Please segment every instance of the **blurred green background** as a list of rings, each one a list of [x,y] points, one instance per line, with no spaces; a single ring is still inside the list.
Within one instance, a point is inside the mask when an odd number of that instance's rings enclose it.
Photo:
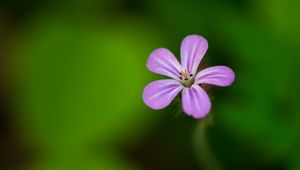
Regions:
[[[292,0],[202,0],[73,0],[51,1],[43,0],[1,0],[0,6],[0,170],[173,170],[186,170],[205,169],[210,170],[255,169],[300,170],[300,108],[299,97],[300,59],[299,54],[300,34],[299,13],[300,1]],[[213,107],[209,117],[202,121],[192,119],[181,112],[178,99],[165,109],[154,111],[144,105],[141,98],[144,86],[153,80],[165,78],[147,71],[145,64],[151,51],[159,47],[167,47],[179,57],[179,49],[182,38],[190,34],[198,34],[208,38],[209,49],[202,63],[205,67],[215,65],[227,65],[236,72],[236,82],[228,88],[210,88],[209,93],[212,100]]]

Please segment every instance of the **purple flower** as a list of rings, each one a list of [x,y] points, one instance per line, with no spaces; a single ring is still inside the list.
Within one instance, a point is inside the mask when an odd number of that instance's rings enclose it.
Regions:
[[[174,55],[166,48],[159,48],[153,51],[150,55],[147,62],[147,68],[152,72],[170,77],[171,79],[158,80],[150,83],[144,88],[143,97],[144,103],[153,109],[162,109],[169,105],[178,93],[182,91],[182,105],[185,113],[195,118],[202,118],[208,114],[211,108],[211,103],[209,97],[200,84],[207,84],[225,87],[231,85],[235,78],[234,72],[229,67],[223,66],[216,66],[207,68],[197,73],[197,70],[200,63],[208,48],[208,43],[206,39],[201,36],[195,35],[190,35],[185,37],[181,45],[181,65]]]

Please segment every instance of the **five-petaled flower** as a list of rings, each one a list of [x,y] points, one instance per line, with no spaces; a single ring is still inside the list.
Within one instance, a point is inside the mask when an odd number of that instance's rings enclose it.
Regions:
[[[180,51],[181,59],[181,65],[174,55],[166,48],[159,48],[153,51],[150,55],[147,62],[147,68],[152,72],[170,77],[171,79],[158,80],[150,83],[144,88],[143,97],[144,103],[153,109],[162,109],[169,105],[176,96],[182,91],[182,98],[181,96],[183,110],[186,114],[196,118],[202,118],[208,114],[211,108],[211,103],[207,94],[199,84],[207,84],[225,87],[231,85],[235,78],[235,74],[229,67],[223,66],[216,66],[207,68],[197,73],[197,70],[200,63],[207,50],[208,46],[207,40],[201,36],[195,35],[188,35],[182,42]]]

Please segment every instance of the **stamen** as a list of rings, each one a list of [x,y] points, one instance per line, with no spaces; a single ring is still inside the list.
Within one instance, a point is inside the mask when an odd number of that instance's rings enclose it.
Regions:
[[[180,74],[179,78],[182,80],[188,81],[190,76],[191,78],[193,75],[194,74],[189,74],[191,73],[187,70],[183,70],[179,72],[179,76]]]

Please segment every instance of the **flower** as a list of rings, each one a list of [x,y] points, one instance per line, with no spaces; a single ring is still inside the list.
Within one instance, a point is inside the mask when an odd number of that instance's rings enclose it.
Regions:
[[[143,97],[144,103],[151,108],[157,110],[167,107],[177,95],[182,91],[182,98],[181,96],[183,110],[186,114],[195,118],[203,118],[208,114],[211,108],[211,103],[206,91],[199,85],[204,84],[209,84],[223,87],[231,85],[235,78],[235,74],[229,67],[223,66],[215,66],[207,68],[197,73],[197,70],[200,63],[208,48],[208,43],[206,39],[198,35],[187,35],[181,43],[180,56],[181,54],[181,65],[174,55],[166,48],[159,48],[153,51],[150,55],[147,62],[147,68],[152,72],[170,77],[171,79],[158,80],[150,83],[144,88]]]

